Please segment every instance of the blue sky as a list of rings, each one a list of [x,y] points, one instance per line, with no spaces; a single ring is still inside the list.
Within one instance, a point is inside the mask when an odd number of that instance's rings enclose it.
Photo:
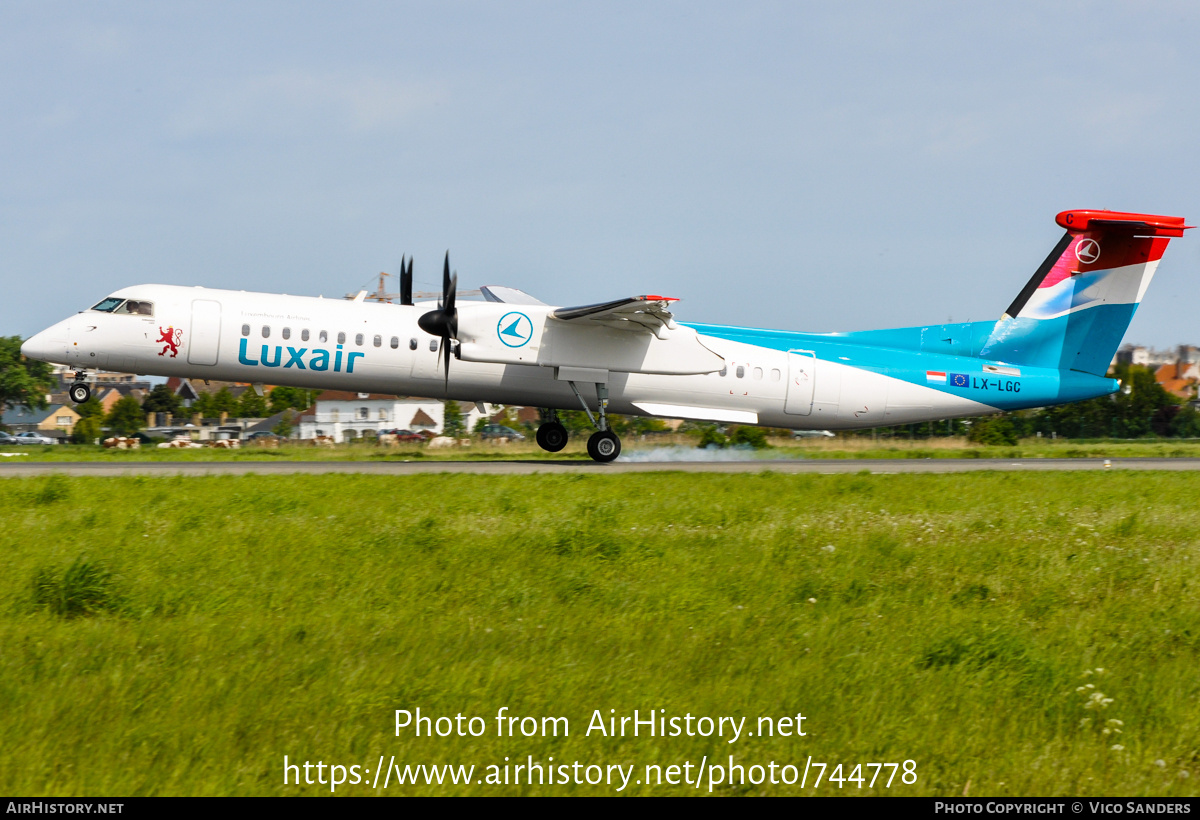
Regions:
[[[1199,219],[1200,7],[1184,3],[360,3],[25,3],[0,4],[0,334],[28,335],[122,286],[153,281],[331,296],[372,286],[379,270],[396,271],[401,254],[415,254],[418,289],[437,287],[446,248],[464,287],[496,283],[522,288],[553,304],[579,304],[647,292],[679,297],[682,320],[826,331],[997,318],[1060,236],[1052,216],[1067,207],[1145,211]],[[1126,339],[1149,344],[1200,343],[1200,234],[1174,242]]]

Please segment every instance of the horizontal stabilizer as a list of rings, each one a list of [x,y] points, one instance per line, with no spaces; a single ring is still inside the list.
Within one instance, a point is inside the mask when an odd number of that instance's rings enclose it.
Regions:
[[[487,302],[517,305],[545,305],[546,303],[519,289],[502,286],[484,286],[479,289]]]

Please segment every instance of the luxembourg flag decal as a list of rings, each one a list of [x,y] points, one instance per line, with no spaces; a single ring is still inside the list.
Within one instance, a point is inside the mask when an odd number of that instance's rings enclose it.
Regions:
[[[946,384],[947,380],[947,376],[946,372],[938,371],[926,371],[927,383]]]

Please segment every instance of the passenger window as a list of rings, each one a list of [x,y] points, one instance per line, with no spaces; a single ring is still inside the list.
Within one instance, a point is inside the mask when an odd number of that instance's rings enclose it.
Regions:
[[[284,327],[281,334],[283,339],[286,340],[290,339],[291,332],[289,327]]]
[[[345,344],[346,335],[344,332],[339,332],[337,336],[337,344]]]
[[[771,381],[778,382],[781,378],[781,371],[778,369],[772,369],[770,375]]]
[[[328,333],[324,330],[319,331],[319,341],[322,343],[328,343]]]
[[[392,349],[398,349],[399,345],[399,337],[392,336],[390,341],[390,345]]]
[[[362,346],[364,342],[364,335],[360,333],[361,334],[356,334],[355,341],[356,345]]]
[[[270,327],[263,325],[262,328],[261,334],[263,338],[269,338],[270,334]]]
[[[723,377],[727,376],[728,371],[728,367],[726,366],[719,371],[719,376]]]
[[[249,324],[243,324],[241,331],[242,336],[247,337],[250,335],[251,329]]]
[[[738,365],[735,372],[737,378],[743,378],[745,374],[745,370],[744,366]]]
[[[373,347],[380,347],[382,343],[382,337],[379,335],[375,335],[373,341]]]
[[[753,371],[753,378],[756,380],[761,380],[763,377],[763,369],[760,367],[755,367]]]
[[[415,351],[418,346],[418,341],[415,337],[410,339],[409,345],[409,349]]]
[[[438,349],[438,340],[435,339],[430,341],[429,346],[429,351],[436,352]]]
[[[301,334],[301,340],[307,342],[310,337],[310,331],[307,329],[302,329]]]

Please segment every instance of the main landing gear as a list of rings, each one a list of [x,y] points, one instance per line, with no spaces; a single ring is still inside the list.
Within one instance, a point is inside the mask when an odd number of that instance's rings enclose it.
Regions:
[[[85,380],[87,376],[86,371],[76,371],[74,382],[68,390],[68,394],[71,400],[77,404],[81,404],[89,400],[91,396],[91,389]]]
[[[594,415],[578,389],[574,381],[567,381],[588,417],[598,430],[588,438],[587,451],[590,457],[601,464],[615,460],[621,453],[621,445],[619,437],[608,428],[607,416],[608,396],[607,384],[596,383],[598,406],[598,417]],[[569,437],[566,429],[558,419],[556,410],[551,409],[536,433],[536,440],[541,448],[550,452],[558,452],[566,445]]]
[[[569,438],[567,430],[557,419],[556,411],[551,410],[549,418],[540,425],[536,433],[536,441],[541,448],[549,452],[560,452],[566,445]]]

